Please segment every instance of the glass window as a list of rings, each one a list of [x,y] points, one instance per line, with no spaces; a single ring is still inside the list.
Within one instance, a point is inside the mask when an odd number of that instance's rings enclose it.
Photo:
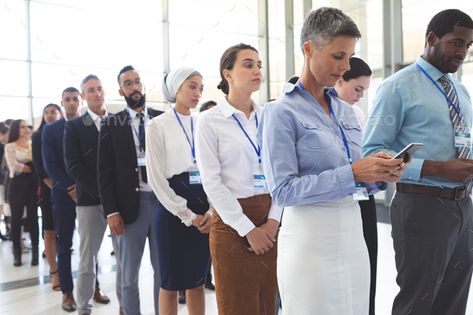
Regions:
[[[8,61],[0,60],[0,68],[3,75],[0,76],[0,96],[27,96],[28,94],[27,63],[23,61]]]
[[[28,98],[24,97],[10,97],[0,96],[1,111],[0,112],[0,121],[8,119],[24,119],[29,121],[29,116],[30,114]]]
[[[402,21],[403,43],[403,57],[404,63],[411,63],[415,61],[418,56],[422,54],[424,46],[426,31],[429,22],[435,14],[443,10],[452,8],[452,2],[441,0],[402,0]],[[454,7],[463,11],[471,15],[473,11],[473,2],[470,0],[456,0]]]
[[[19,60],[26,60],[27,56],[27,30],[25,1],[11,0],[2,0],[0,7],[0,30],[0,43],[2,43],[0,51],[0,58],[14,59]]]
[[[234,0],[230,1],[208,0],[199,1],[187,0],[180,1],[169,1],[169,14],[170,66],[171,70],[184,66],[196,68],[203,76],[204,90],[202,102],[212,99],[218,101],[224,95],[216,87],[220,81],[219,66],[220,59],[224,51],[229,47],[242,42],[253,46],[259,50],[258,23],[258,1],[250,0]],[[258,101],[259,93],[253,93],[253,99]]]

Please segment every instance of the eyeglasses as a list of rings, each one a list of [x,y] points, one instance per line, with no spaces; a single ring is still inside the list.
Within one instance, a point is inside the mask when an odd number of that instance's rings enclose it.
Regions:
[[[134,85],[138,85],[136,86],[141,87],[141,83],[142,84],[139,78],[138,78],[134,80],[127,80],[123,82],[123,85],[124,87],[130,89],[128,88],[133,88]]]

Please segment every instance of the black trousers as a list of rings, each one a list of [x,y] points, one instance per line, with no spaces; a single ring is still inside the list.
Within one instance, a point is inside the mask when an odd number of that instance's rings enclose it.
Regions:
[[[376,206],[374,196],[370,195],[369,200],[363,201],[359,201],[361,212],[363,231],[364,238],[367,246],[369,256],[370,264],[370,290],[369,311],[369,315],[375,315],[375,301],[376,289],[377,267],[378,245],[377,216],[376,210]]]
[[[11,237],[13,244],[14,251],[21,251],[21,231],[22,219],[25,207],[27,211],[27,228],[30,234],[32,246],[34,247],[38,247],[39,239],[39,230],[37,209],[36,186],[37,188],[36,181],[32,173],[21,173],[10,179],[10,183],[8,187],[8,200],[11,211]]]
[[[473,267],[473,205],[470,197],[457,201],[449,200],[427,195],[408,193],[396,193],[391,206],[392,237],[394,245],[396,266],[398,273],[396,281],[401,288],[393,303],[392,314],[397,315],[405,314],[418,315],[458,315],[465,314]]]

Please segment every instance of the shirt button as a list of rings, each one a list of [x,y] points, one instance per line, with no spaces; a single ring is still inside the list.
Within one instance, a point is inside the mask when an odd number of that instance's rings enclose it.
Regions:
[[[135,191],[139,191],[139,190],[138,186],[136,189],[135,187]]]

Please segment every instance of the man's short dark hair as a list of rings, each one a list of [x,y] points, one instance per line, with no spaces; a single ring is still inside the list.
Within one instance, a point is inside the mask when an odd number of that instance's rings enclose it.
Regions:
[[[69,87],[65,89],[64,89],[62,93],[62,97],[63,97],[65,93],[81,93],[74,87]]]
[[[120,85],[120,78],[121,74],[122,74],[128,71],[135,70],[133,66],[129,65],[126,66],[120,70],[119,75],[118,73],[117,80]]]
[[[436,14],[431,20],[428,25],[426,33],[426,37],[431,32],[435,33],[438,38],[441,38],[445,35],[454,31],[454,27],[465,27],[473,30],[473,21],[469,15],[457,9],[447,9]]]
[[[91,80],[95,80],[100,81],[100,80],[97,76],[93,74],[91,74],[87,75],[82,81],[81,84],[81,88],[82,92],[84,92],[84,88],[86,83]]]
[[[215,106],[218,104],[215,101],[211,100],[208,101],[202,104],[199,110],[199,112],[202,112],[208,109],[209,109],[210,106]]]

